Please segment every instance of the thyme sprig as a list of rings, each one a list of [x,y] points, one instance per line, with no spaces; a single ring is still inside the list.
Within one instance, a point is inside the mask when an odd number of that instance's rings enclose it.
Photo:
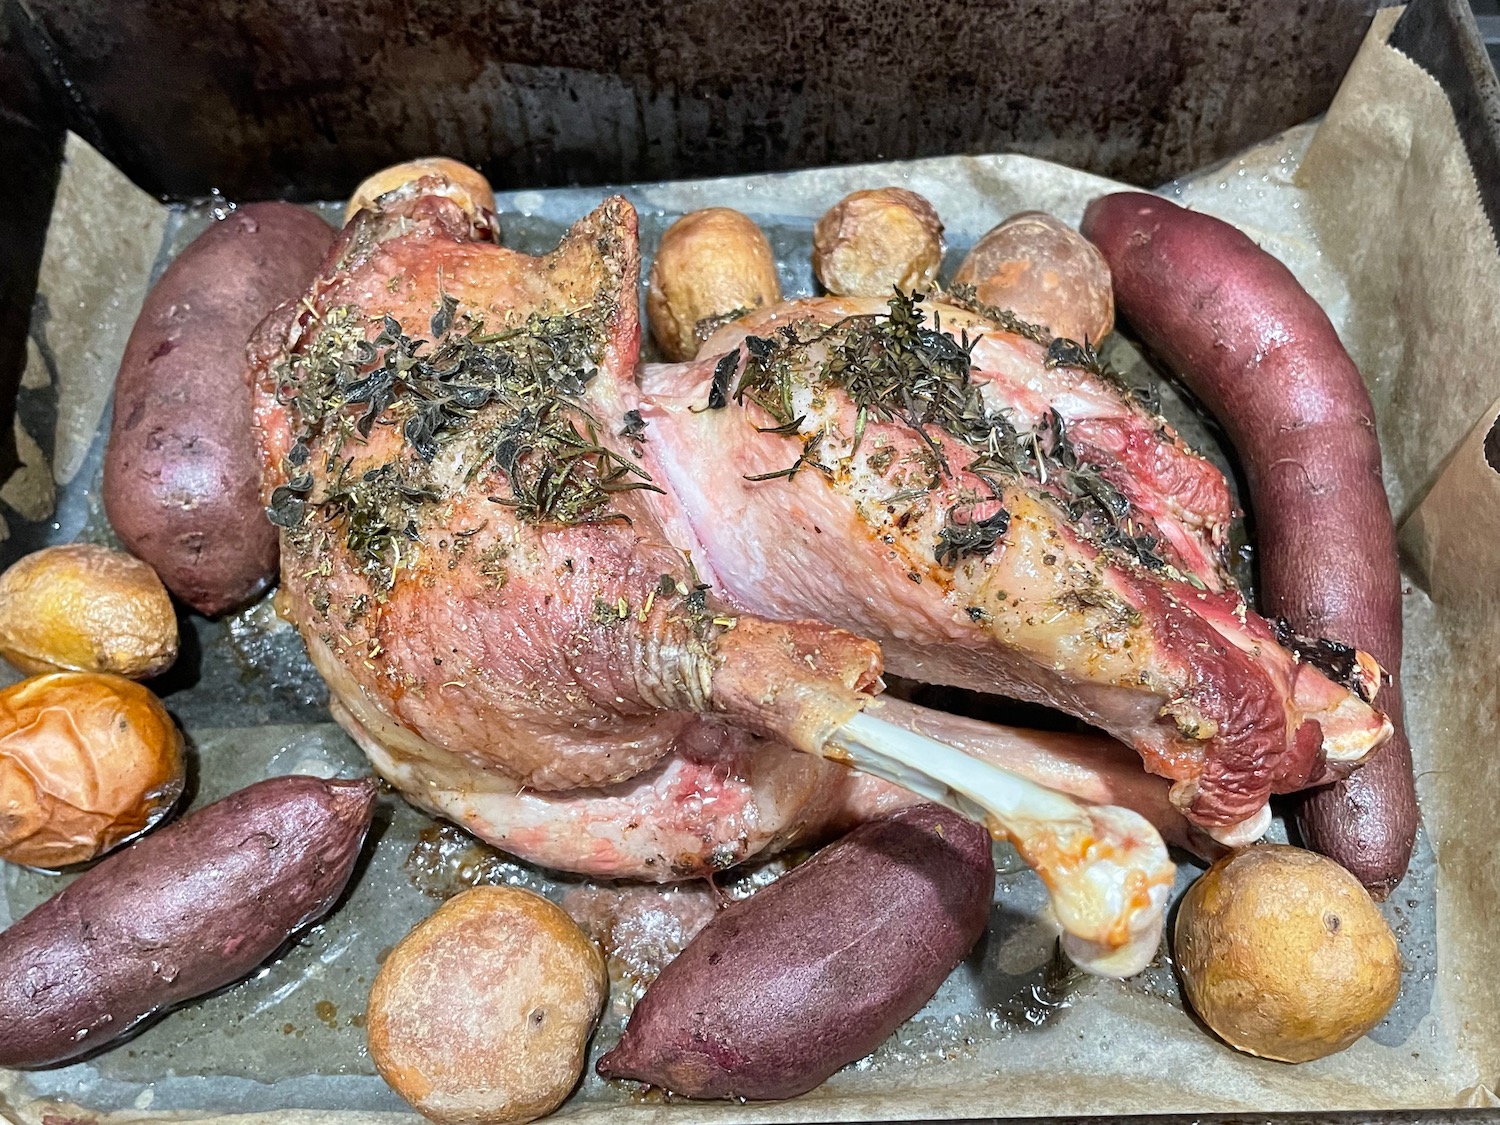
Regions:
[[[278,397],[294,415],[297,440],[286,460],[288,482],[271,496],[270,518],[284,528],[299,530],[315,512],[321,525],[341,533],[346,547],[388,586],[410,542],[420,542],[424,508],[448,499],[487,463],[505,474],[506,489],[492,498],[526,522],[573,524],[625,517],[610,510],[611,499],[621,491],[655,488],[645,470],[600,441],[600,426],[582,400],[603,356],[609,309],[531,314],[523,324],[488,332],[481,318],[459,311],[459,300],[443,292],[429,322],[430,338],[414,337],[390,313],[380,317],[372,339],[356,309],[342,306],[325,312],[304,348],[281,362]],[[394,458],[351,479],[352,457],[344,454],[350,440],[368,441],[376,425],[400,426],[403,450]],[[462,436],[483,453],[464,474],[441,474],[433,467],[446,445]],[[325,446],[327,486],[317,495],[307,465],[313,443]]]
[[[856,411],[850,457],[858,450],[870,420],[901,423],[921,439],[939,477],[955,477],[936,431],[953,437],[978,454],[964,469],[981,481],[990,493],[951,507],[933,549],[937,563],[951,567],[965,557],[990,553],[1008,530],[1010,514],[998,506],[1006,481],[1027,477],[1054,497],[1079,529],[1100,546],[1119,550],[1152,570],[1164,565],[1154,537],[1137,524],[1129,499],[1077,454],[1060,415],[1050,410],[1033,429],[1018,430],[1006,412],[989,410],[974,376],[973,341],[964,331],[956,338],[943,331],[940,316],[934,312],[929,326],[921,296],[896,290],[884,315],[854,315],[827,326],[787,325],[770,338],[748,337],[744,343],[744,368],[733,396],[736,403],[755,402],[778,424],[761,431],[797,435],[806,418],[795,411],[794,398],[798,386],[836,387],[848,395]],[[1048,347],[1048,364],[1083,368],[1116,379],[1089,345],[1064,341],[1006,311],[966,305],[1001,327]],[[811,460],[807,446],[790,468],[746,479],[792,478]],[[805,356],[818,345],[827,357],[810,372]],[[975,520],[970,511],[978,503],[995,510]]]

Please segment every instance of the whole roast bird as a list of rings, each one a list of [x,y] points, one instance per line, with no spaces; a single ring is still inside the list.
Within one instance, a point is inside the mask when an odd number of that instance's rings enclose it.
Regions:
[[[534,862],[587,873],[671,881],[830,833],[925,795],[979,815],[1041,872],[1074,955],[1097,972],[1135,972],[1155,951],[1172,869],[1148,816],[1179,840],[1198,826],[1230,841],[1262,831],[1268,795],[1318,782],[1381,744],[1391,728],[1364,697],[1379,674],[1372,661],[1352,661],[1340,683],[1280,644],[1272,626],[1247,609],[1222,566],[1229,497],[1221,476],[1111,382],[1086,346],[1062,347],[996,309],[919,302],[793,301],[725,327],[691,363],[637,370],[639,255],[634,209],[616,197],[578,221],[553,253],[537,258],[500,247],[484,196],[430,171],[388,189],[350,220],[308,292],[264,321],[251,344],[254,398],[268,511],[281,530],[282,602],[332,691],[334,713],[382,774],[415,802]],[[879,699],[883,666],[913,678],[1047,702],[1132,745],[1171,791],[1089,739],[1010,731]]]

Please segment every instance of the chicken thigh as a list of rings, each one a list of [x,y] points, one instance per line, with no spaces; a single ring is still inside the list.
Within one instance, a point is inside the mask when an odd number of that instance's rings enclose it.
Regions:
[[[1230,510],[1225,479],[1123,390],[1087,347],[1047,337],[1001,310],[932,303],[897,293],[891,300],[832,298],[802,300],[756,311],[710,337],[695,362],[643,369],[644,462],[664,491],[646,498],[677,543],[690,546],[697,573],[740,609],[778,619],[814,617],[880,641],[888,667],[903,676],[1046,704],[1083,719],[1137,748],[1150,771],[1173,780],[1173,801],[1193,821],[1233,844],[1259,837],[1268,819],[1267,797],[1337,777],[1389,737],[1390,725],[1370,704],[1381,673],[1368,656],[1341,649],[1337,668],[1306,661],[1246,605],[1223,566]]]

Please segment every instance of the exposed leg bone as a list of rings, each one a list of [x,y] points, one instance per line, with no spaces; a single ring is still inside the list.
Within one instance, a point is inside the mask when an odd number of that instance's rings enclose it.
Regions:
[[[1207,832],[1190,822],[1170,799],[1168,782],[1144,771],[1138,755],[1124,744],[1105,736],[1019,728],[935,709],[883,694],[866,712],[943,743],[974,757],[1019,775],[1044,787],[1062,792],[1091,804],[1119,805],[1140,814],[1158,830],[1166,842],[1212,862],[1224,851]]]
[[[1046,883],[1069,956],[1085,970],[1100,976],[1123,977],[1142,971],[1158,950],[1175,869],[1158,832],[1140,814],[1115,806],[1088,806],[928,738],[862,712],[850,719],[833,734],[825,754],[953,808],[986,824],[995,837],[1008,840]]]

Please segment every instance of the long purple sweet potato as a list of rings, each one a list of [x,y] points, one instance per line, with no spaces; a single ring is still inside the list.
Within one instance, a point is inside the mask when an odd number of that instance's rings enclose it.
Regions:
[[[116,380],[113,418],[105,457],[103,489],[107,517],[129,551],[152,565],[170,591],[196,610],[211,616],[233,608],[262,591],[277,572],[278,540],[261,502],[259,465],[252,428],[246,349],[252,330],[278,304],[303,293],[333,241],[334,231],[312,212],[290,203],[272,202],[243,206],[205,231],[172,262],[147,297],[129,338]]]
[[[1323,310],[1285,266],[1228,223],[1143,193],[1120,193],[1096,199],[1087,209],[1081,230],[1102,250],[1112,272],[1117,306],[1131,329],[1198,396],[1224,427],[1245,465],[1259,540],[1260,591],[1265,611],[1286,618],[1298,632],[1341,642],[1371,653],[1394,678],[1376,701],[1396,726],[1393,739],[1345,780],[1305,796],[1297,819],[1306,844],[1348,868],[1379,899],[1403,878],[1413,850],[1418,814],[1401,701],[1402,608],[1394,528],[1381,474],[1381,456],[1368,389]]]
[[[985,928],[994,887],[990,838],[982,827],[935,805],[918,805],[867,823],[761,892],[722,911],[659,976],[638,1003],[620,1043],[597,1062],[604,1077],[637,1079],[689,1097],[774,1099],[794,1097],[819,1085],[840,1067],[871,1052],[926,1002],[972,947]]]
[[[39,1067],[63,1061],[97,1049],[159,1011],[242,979],[282,947],[293,934],[327,913],[349,880],[370,823],[376,788],[372,781],[330,781],[290,775],[253,784],[110,856],[0,934],[0,1067]]]

